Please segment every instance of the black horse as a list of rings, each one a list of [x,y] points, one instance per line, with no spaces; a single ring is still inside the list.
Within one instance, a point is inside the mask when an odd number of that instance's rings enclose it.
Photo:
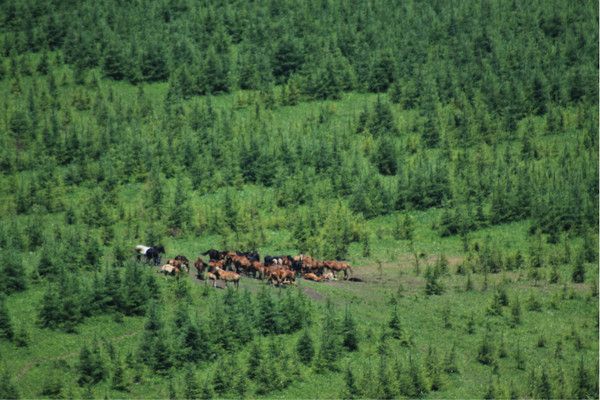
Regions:
[[[210,260],[217,261],[221,260],[226,256],[227,252],[225,251],[221,251],[214,249],[210,249],[200,255],[208,255]]]
[[[244,252],[236,251],[236,254],[239,256],[245,256],[248,260],[252,261],[256,261],[260,262],[260,256],[258,252]]]
[[[164,246],[160,245],[156,246],[153,246],[148,249],[145,254],[146,260],[151,260],[153,261],[155,266],[159,266],[161,262],[160,254],[165,254],[165,251]]]

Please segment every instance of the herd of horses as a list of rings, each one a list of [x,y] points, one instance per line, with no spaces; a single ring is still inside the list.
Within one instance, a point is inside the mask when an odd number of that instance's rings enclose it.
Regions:
[[[258,252],[222,251],[211,249],[199,255],[209,257],[207,262],[200,256],[192,264],[187,257],[180,255],[168,260],[166,264],[161,265],[161,254],[166,254],[163,245],[153,246],[137,245],[135,249],[138,260],[142,260],[160,267],[161,272],[170,275],[178,276],[183,272],[189,272],[192,265],[195,269],[197,278],[206,282],[211,281],[214,288],[219,280],[224,281],[226,286],[231,282],[238,288],[241,275],[267,281],[265,282],[278,286],[295,284],[298,277],[317,282],[323,281],[336,280],[339,273],[343,273],[345,280],[350,279],[352,274],[352,267],[345,261],[325,261],[316,259],[310,256],[301,254],[296,256],[285,255],[279,256],[265,256],[261,263]]]

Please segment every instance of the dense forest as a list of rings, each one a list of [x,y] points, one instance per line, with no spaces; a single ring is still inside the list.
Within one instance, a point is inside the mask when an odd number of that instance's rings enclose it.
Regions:
[[[174,0],[96,1],[6,0],[0,8],[0,398],[33,397],[271,397],[314,398],[479,397],[598,398],[598,95],[598,6],[593,1],[390,1],[320,0],[298,1]],[[193,259],[206,249],[256,250],[263,254],[309,254],[327,259],[349,260],[365,283],[300,284],[298,289],[265,288],[263,282],[243,280],[241,290],[215,290],[186,280],[165,279],[133,258],[134,245],[164,243],[169,257],[183,252]]]

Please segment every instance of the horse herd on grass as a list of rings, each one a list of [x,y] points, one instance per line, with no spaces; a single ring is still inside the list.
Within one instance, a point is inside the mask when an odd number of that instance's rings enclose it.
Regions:
[[[192,264],[186,256],[180,255],[168,260],[166,264],[161,265],[161,255],[166,253],[163,245],[152,246],[137,245],[135,249],[138,261],[144,261],[160,267],[160,271],[165,274],[179,277],[182,272],[188,273],[192,265],[196,268],[197,278],[216,287],[217,280],[224,280],[226,287],[232,282],[235,287],[239,287],[240,277],[244,276],[265,281],[276,286],[291,285],[295,284],[298,277],[317,282],[335,280],[341,272],[345,280],[351,279],[353,270],[346,261],[329,261],[319,260],[307,255],[302,254],[295,256],[286,255],[276,256],[266,255],[261,263],[260,256],[257,252],[223,251],[212,249],[200,254],[208,257],[207,263],[200,255]]]

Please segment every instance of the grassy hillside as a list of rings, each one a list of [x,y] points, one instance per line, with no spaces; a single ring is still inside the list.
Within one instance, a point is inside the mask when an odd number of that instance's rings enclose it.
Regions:
[[[0,398],[598,398],[598,19],[595,4],[475,2],[360,3],[343,1],[181,2],[99,2],[7,1],[0,9]],[[239,290],[209,287],[192,272],[180,279],[164,276],[151,266],[135,262],[133,247],[140,243],[165,246],[167,258],[182,254],[192,259],[211,248],[345,260],[352,264],[354,281],[313,282],[299,278],[295,287],[275,287],[244,275]]]

